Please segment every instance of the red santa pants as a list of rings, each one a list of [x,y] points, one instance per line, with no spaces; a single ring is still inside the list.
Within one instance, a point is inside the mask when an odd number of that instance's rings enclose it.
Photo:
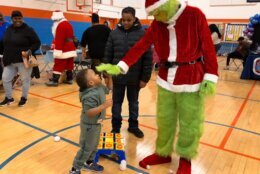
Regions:
[[[70,70],[72,71],[74,67],[74,58],[63,59],[59,59],[55,58],[54,60],[54,64],[53,71],[55,74],[60,74],[64,71],[66,70]]]

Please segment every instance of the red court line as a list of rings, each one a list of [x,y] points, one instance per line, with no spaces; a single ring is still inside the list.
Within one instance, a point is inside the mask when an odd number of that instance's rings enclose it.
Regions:
[[[50,98],[46,97],[33,93],[29,92],[29,94],[34,96],[46,99],[60,103],[64,104],[78,108],[82,108],[81,107],[70,103],[65,102],[58,100],[57,100]],[[20,89],[16,89],[14,90],[21,91]]]
[[[237,155],[245,157],[259,161],[260,161],[260,158],[256,157],[241,153],[231,150],[227,149],[221,148],[218,146],[217,146],[203,142],[200,142],[200,144],[202,144],[206,146],[207,146],[220,150],[224,151]],[[143,124],[138,124],[142,127],[144,127],[152,130],[157,131],[157,129]],[[128,122],[127,120],[123,119],[123,121]]]
[[[238,112],[235,117],[230,126],[235,126],[239,119],[249,99],[253,91],[256,84],[256,81],[254,81],[254,82],[245,99]],[[229,128],[226,134],[221,142],[220,146],[218,146],[222,149],[224,149],[225,146],[227,142],[230,137],[233,130],[232,128]]]
[[[226,149],[213,145],[202,142],[199,143],[213,148],[214,148],[228,152],[245,157],[256,160],[260,161],[260,158],[255,157],[245,154],[230,150]],[[60,103],[61,103],[75,107],[80,108],[79,106],[68,103],[62,101],[56,100],[46,97],[36,94],[32,93],[28,93],[31,95],[46,99]],[[255,81],[248,94],[246,100],[245,98],[244,104],[245,102],[244,106],[244,108],[246,103],[245,101],[249,101],[248,100],[256,84],[256,81]],[[144,127],[152,130],[157,131],[157,129],[150,126],[149,126],[142,124],[138,124],[142,127]],[[238,119],[239,118],[235,119],[232,123],[236,120],[235,124],[236,123]],[[123,121],[128,122],[128,120],[124,119],[123,120]],[[16,89],[14,90],[20,91],[22,90]],[[232,128],[228,128],[231,129],[231,133],[233,129]],[[107,114],[107,116],[112,116],[108,114]],[[242,111],[241,112],[242,114]]]
[[[78,92],[78,89],[77,91],[73,91],[68,93],[63,94],[52,97],[50,98],[52,99],[64,96],[75,93],[76,92]]]
[[[146,128],[157,131],[157,129],[150,126],[149,126],[142,124],[139,123],[138,125],[139,125]],[[128,120],[124,119],[123,120],[124,122],[128,122]]]
[[[200,142],[200,144],[204,144],[203,145],[211,147],[216,149],[225,151],[231,153],[241,156],[245,157],[259,161],[260,161],[260,158],[256,157],[241,153],[231,150],[227,149],[224,149],[214,145],[209,144],[204,142]]]

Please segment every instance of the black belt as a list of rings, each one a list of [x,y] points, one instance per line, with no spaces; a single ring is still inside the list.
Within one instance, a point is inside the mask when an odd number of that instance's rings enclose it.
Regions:
[[[195,63],[202,61],[203,63],[203,59],[204,58],[200,57],[199,58],[193,61],[187,62],[167,62],[159,63],[160,68],[161,67],[168,68],[172,68],[177,66],[190,65],[197,64]]]
[[[65,42],[73,42],[73,38],[67,38],[66,37]]]

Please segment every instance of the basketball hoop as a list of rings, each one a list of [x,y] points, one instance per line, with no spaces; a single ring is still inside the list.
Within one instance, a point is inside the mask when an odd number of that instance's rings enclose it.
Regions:
[[[66,0],[67,7],[67,11],[70,12],[74,12],[87,14],[91,14],[93,10],[93,0]]]

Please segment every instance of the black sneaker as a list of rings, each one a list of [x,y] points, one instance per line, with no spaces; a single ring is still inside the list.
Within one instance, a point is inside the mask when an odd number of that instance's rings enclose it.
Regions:
[[[87,170],[98,173],[102,173],[104,171],[104,167],[96,163],[94,163],[88,164],[84,163],[82,170]]]
[[[5,98],[0,104],[0,107],[7,105],[9,105],[14,102],[14,99],[13,98],[9,99],[6,97]]]
[[[27,99],[23,97],[21,97],[21,99],[18,104],[19,107],[23,107],[26,103]]]
[[[73,84],[73,80],[64,80],[63,83],[66,84],[72,85]]]
[[[144,137],[144,133],[138,128],[128,128],[128,132],[132,133],[133,134],[138,138],[143,138]]]
[[[111,131],[111,133],[120,133],[120,129],[115,129],[114,127]]]

